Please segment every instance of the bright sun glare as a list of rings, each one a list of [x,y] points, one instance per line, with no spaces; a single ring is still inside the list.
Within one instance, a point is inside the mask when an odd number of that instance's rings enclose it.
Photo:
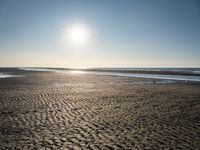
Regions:
[[[67,39],[70,44],[74,46],[84,46],[88,44],[89,44],[91,36],[91,34],[89,30],[86,26],[79,24],[74,24],[76,25],[69,26],[67,29]]]

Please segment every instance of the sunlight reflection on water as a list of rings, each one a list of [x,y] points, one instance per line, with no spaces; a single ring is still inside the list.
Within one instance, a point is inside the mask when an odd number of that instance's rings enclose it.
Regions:
[[[17,77],[22,77],[19,75],[12,75],[8,74],[0,73],[0,78],[4,78]]]
[[[158,79],[164,80],[177,81],[189,81],[200,82],[200,76],[195,76],[189,75],[191,76],[181,75],[170,75],[164,74],[166,75],[160,74],[154,74],[136,73],[129,73],[113,72],[91,71],[73,70],[63,70],[55,69],[37,68],[20,68],[21,70],[32,71],[50,71],[58,73],[73,74],[81,75],[82,74],[100,75],[114,76],[127,77],[141,78]]]
[[[85,74],[86,72],[78,70],[73,70],[69,72],[72,72],[70,73],[79,74]]]

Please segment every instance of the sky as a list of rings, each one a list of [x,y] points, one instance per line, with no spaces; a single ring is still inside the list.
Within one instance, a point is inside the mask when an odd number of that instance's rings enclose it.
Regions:
[[[39,0],[0,0],[0,67],[76,67],[80,68],[85,67],[200,67],[200,0],[105,0],[47,0],[43,1]],[[87,45],[76,47],[69,44],[69,39],[66,38],[67,31],[68,26],[74,26],[78,24],[85,26],[91,35],[90,41]]]

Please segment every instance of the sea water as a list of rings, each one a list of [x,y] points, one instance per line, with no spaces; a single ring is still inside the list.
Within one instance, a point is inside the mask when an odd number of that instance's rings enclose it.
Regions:
[[[69,74],[89,74],[98,75],[117,76],[126,77],[141,78],[158,79],[176,81],[189,81],[200,82],[200,68],[99,68],[92,69],[96,71],[81,70],[73,69],[75,70],[61,70],[57,69],[39,68],[20,68],[21,70],[32,71],[48,71],[60,73]],[[124,72],[123,74],[123,71],[158,71],[160,72],[165,71],[174,72],[185,73],[189,73],[192,75],[171,75],[157,74],[139,73],[130,73]]]
[[[14,75],[2,73],[0,73],[0,78],[4,78],[15,77],[20,77],[20,75]]]
[[[127,77],[142,78],[156,79],[171,80],[187,81],[191,81],[200,82],[200,76],[194,76],[178,75],[168,75],[152,74],[146,74],[130,73],[125,73],[109,72],[90,72],[89,74],[103,75],[116,76]]]
[[[143,78],[155,79],[170,80],[187,81],[189,81],[200,82],[200,68],[110,68],[112,69],[108,68],[110,69],[102,69],[101,71],[85,71],[85,73],[99,75],[119,76],[126,77]],[[121,72],[122,71],[158,71],[160,72],[165,71],[174,72],[185,73],[189,73],[192,75],[171,75],[157,74],[139,73],[133,73]],[[102,70],[106,70],[105,72]],[[121,71],[120,72],[116,72],[119,71]],[[198,74],[199,76],[196,75]],[[110,73],[109,71],[110,70]]]

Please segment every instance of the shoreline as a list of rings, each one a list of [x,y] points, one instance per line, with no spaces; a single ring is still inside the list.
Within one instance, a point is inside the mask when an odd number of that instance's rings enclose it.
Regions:
[[[14,68],[16,69],[10,68],[12,69],[6,68],[0,68],[0,74],[3,70],[5,75],[6,74],[8,75],[7,77],[17,76],[18,74],[22,73],[41,72],[52,72],[64,74],[85,74],[96,75],[115,76],[127,77],[140,78],[154,79],[163,80],[177,81],[190,82],[200,82],[200,74],[194,74],[191,72],[189,73],[173,71],[162,71],[138,70],[112,70],[108,69],[100,70],[83,69],[78,70],[76,69],[72,70],[66,69],[68,70],[61,69],[63,70],[58,69],[42,68]],[[17,74],[13,74],[14,71]]]

